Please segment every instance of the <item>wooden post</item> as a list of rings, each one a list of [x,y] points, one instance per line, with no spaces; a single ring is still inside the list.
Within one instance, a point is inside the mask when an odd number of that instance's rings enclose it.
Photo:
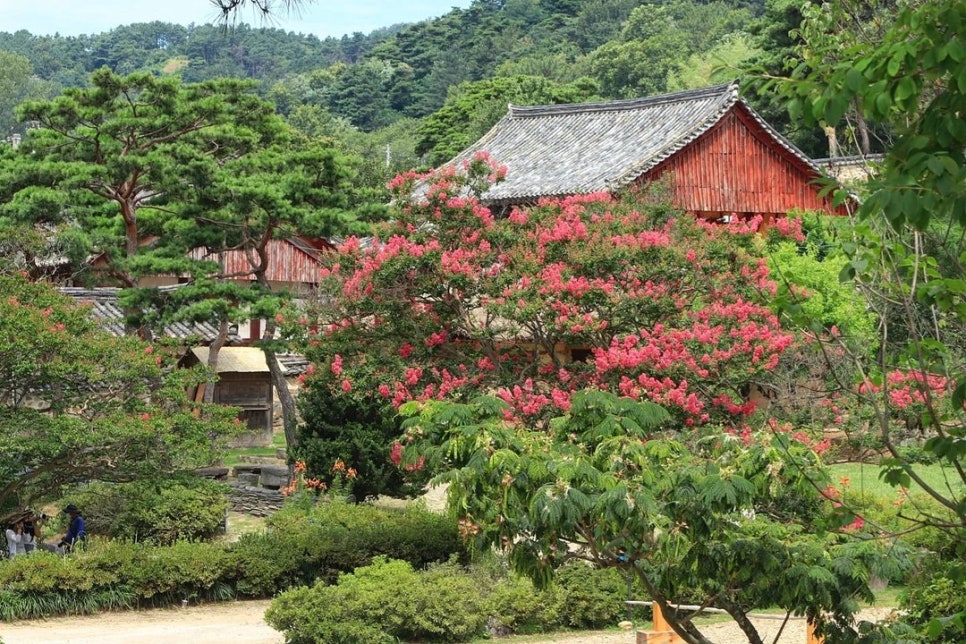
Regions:
[[[652,605],[653,616],[652,619],[652,630],[648,631],[637,631],[637,644],[683,644],[683,639],[675,633],[668,623],[664,615],[660,606],[655,601]]]
[[[656,601],[652,606],[653,616],[652,620],[653,624],[653,630],[658,632],[667,631],[671,631],[673,632],[667,621],[659,604]]]
[[[813,622],[810,621],[807,623],[806,644],[825,644],[825,638],[817,634],[815,626]]]

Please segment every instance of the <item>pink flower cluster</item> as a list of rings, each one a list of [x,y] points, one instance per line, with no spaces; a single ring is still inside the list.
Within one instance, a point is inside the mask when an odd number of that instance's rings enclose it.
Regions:
[[[949,382],[946,377],[917,370],[893,370],[886,375],[886,385],[889,402],[899,410],[903,410],[913,405],[926,403],[929,397],[937,398],[945,395],[947,391]],[[883,388],[868,380],[859,386],[859,392],[864,394],[879,393]]]

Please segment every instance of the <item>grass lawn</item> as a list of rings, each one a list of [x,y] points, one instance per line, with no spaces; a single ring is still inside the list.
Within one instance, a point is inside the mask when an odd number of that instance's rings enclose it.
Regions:
[[[264,447],[255,447],[233,448],[227,451],[223,460],[223,464],[227,466],[237,465],[243,462],[241,456],[252,456],[275,457],[278,449],[286,447],[286,441],[284,433],[280,432],[273,435],[273,440],[271,445]]]
[[[833,482],[846,477],[849,481],[849,488],[853,491],[868,493],[885,498],[893,499],[897,498],[897,489],[878,478],[880,470],[879,465],[859,463],[843,463],[829,466]],[[923,465],[919,464],[914,466],[915,471],[931,486],[942,491],[947,489],[947,480],[953,483],[957,483],[961,490],[962,484],[955,472],[938,464]],[[909,492],[921,492],[915,482]],[[952,474],[948,479],[946,474]]]

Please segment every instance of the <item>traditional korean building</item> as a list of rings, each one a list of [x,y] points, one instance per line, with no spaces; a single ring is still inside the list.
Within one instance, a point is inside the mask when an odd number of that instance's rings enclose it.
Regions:
[[[674,206],[714,221],[728,216],[775,218],[794,210],[809,210],[843,214],[845,210],[834,208],[816,180],[824,178],[821,168],[769,125],[739,96],[737,82],[705,88],[638,99],[580,104],[527,107],[510,106],[507,114],[489,132],[446,165],[458,165],[484,150],[496,161],[507,167],[506,180],[493,186],[481,196],[485,203],[496,208],[535,203],[539,198],[617,191],[639,183],[667,180]]]
[[[221,348],[218,354],[217,367],[218,381],[214,385],[213,399],[216,404],[235,406],[242,409],[239,417],[249,430],[234,441],[234,445],[270,445],[272,440],[274,407],[272,380],[264,351],[256,347],[226,347]],[[189,349],[178,365],[189,368],[199,364],[208,365],[210,347],[203,346]],[[190,397],[200,400],[204,394],[203,385],[189,392]]]

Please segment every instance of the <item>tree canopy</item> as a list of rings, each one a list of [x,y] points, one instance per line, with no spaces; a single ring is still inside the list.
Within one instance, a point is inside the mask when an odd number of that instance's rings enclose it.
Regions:
[[[0,471],[0,509],[6,511],[58,495],[64,486],[92,481],[119,482],[151,478],[210,464],[220,448],[217,438],[232,433],[234,408],[205,406],[186,400],[186,385],[204,378],[204,374],[185,371],[168,372],[163,350],[134,338],[117,338],[96,327],[87,310],[43,283],[32,283],[18,273],[2,272],[0,276],[0,314],[5,322],[0,328],[0,445],[6,457]]]
[[[568,409],[572,395],[586,386],[665,405],[678,423],[691,427],[720,422],[738,428],[755,407],[741,395],[748,383],[766,379],[793,341],[766,304],[776,287],[757,248],[755,226],[714,227],[672,211],[661,198],[646,192],[619,199],[600,194],[545,201],[498,220],[472,196],[461,196],[470,185],[481,191],[505,171],[482,155],[462,171],[400,176],[394,183],[398,206],[393,220],[369,246],[349,237],[324,273],[322,302],[292,329],[309,334],[307,355],[320,366],[317,375],[307,378],[308,398],[338,396],[391,409],[411,400],[465,400],[490,390],[508,403],[514,414],[537,424]],[[797,234],[794,222],[781,222],[770,234]],[[306,418],[305,433],[312,435],[314,419]]]
[[[900,553],[862,534],[861,520],[839,529],[851,519],[837,512],[826,473],[817,454],[786,431],[773,428],[737,436],[709,428],[690,439],[679,431],[664,430],[670,417],[659,405],[586,389],[574,395],[567,413],[550,421],[546,431],[514,418],[511,408],[500,399],[483,397],[464,404],[436,402],[405,404],[402,410],[412,416],[406,423],[404,466],[421,465],[449,484],[449,508],[459,516],[461,532],[478,546],[503,550],[515,568],[545,582],[562,563],[573,558],[624,571],[661,608],[676,632],[690,644],[711,644],[692,621],[695,613],[677,604],[722,607],[735,619],[750,643],[761,644],[763,640],[746,614],[755,606],[777,606],[791,614],[804,614],[834,641],[848,641],[857,634],[852,619],[859,598],[871,599],[868,576],[889,574],[901,568]]]

